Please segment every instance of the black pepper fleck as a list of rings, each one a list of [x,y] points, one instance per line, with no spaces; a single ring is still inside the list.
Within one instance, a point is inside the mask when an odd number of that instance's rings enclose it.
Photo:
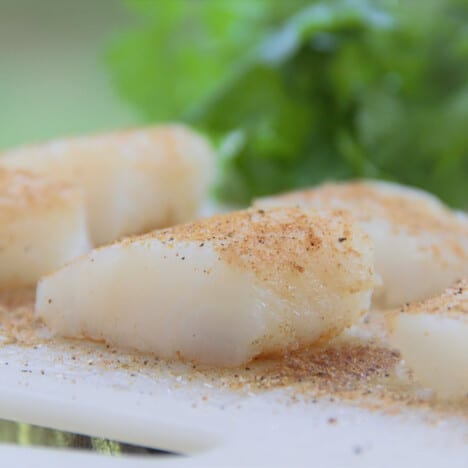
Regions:
[[[361,454],[363,452],[363,448],[361,446],[357,445],[353,447],[353,453],[357,455]]]

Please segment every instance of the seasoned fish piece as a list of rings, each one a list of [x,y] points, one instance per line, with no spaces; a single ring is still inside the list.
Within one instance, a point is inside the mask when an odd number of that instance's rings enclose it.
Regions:
[[[369,181],[357,181],[348,183],[326,184],[313,189],[256,200],[255,206],[260,207],[283,206],[298,206],[311,209],[339,209],[347,211],[356,218],[375,244],[376,271],[382,278],[382,286],[376,289],[374,296],[375,305],[381,307],[394,307],[405,303],[430,297],[441,292],[458,280],[468,275],[468,219],[462,214],[453,212],[433,196],[420,190],[392,183]]]
[[[369,306],[371,293],[374,285],[373,254],[370,240],[350,218],[336,213],[307,213],[295,207],[269,210],[249,210],[220,215],[123,241],[96,250],[43,279],[38,286],[36,312],[55,333],[71,337],[84,337],[151,352],[165,358],[182,358],[208,364],[231,366],[239,365],[261,354],[280,353],[331,338],[353,323]]]
[[[141,233],[154,229],[190,220],[195,214],[211,182],[214,169],[214,156],[210,147],[204,139],[183,126],[171,125],[151,128],[116,132],[94,136],[73,138],[54,141],[40,145],[9,150],[0,157],[0,166],[26,169],[42,175],[78,185],[85,190],[89,226],[93,243],[99,245],[115,240],[125,235]]]
[[[83,197],[81,191],[66,184],[48,181],[23,171],[13,171],[0,169],[0,288],[4,289],[33,285],[41,276],[62,266],[69,260],[90,250]]]
[[[446,291],[441,295],[420,303],[405,306],[400,313],[392,316],[390,328],[393,342],[400,351],[406,363],[414,372],[416,378],[423,384],[433,389],[439,397],[446,399],[468,397],[468,282],[464,280]]]

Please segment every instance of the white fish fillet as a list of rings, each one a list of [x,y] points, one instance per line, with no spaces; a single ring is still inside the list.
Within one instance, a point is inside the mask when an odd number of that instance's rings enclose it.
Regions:
[[[208,364],[234,366],[245,362],[260,354],[280,353],[335,336],[352,323],[369,308],[371,292],[374,286],[373,253],[370,240],[348,217],[326,213],[308,214],[298,208],[268,210],[250,210],[221,215],[127,240],[94,251],[40,281],[37,291],[36,312],[55,333],[71,337],[84,337],[151,352],[165,358],[182,358]]]
[[[394,344],[401,352],[406,363],[414,372],[416,378],[423,384],[433,389],[439,397],[447,399],[468,397],[468,281],[463,281],[446,291],[441,295],[423,302],[405,306],[401,312],[393,316],[391,322],[391,336]]]
[[[375,245],[376,271],[382,278],[382,286],[375,291],[374,298],[375,305],[381,307],[394,307],[404,303],[427,298],[440,293],[456,281],[468,275],[468,222],[467,217],[452,211],[443,205],[437,198],[423,191],[392,183],[368,181],[359,181],[347,183],[323,185],[316,188],[257,200],[255,206],[260,207],[283,206],[298,206],[311,209],[342,209],[353,215],[372,239]]]
[[[48,181],[23,171],[13,171],[0,169],[0,289],[6,289],[32,285],[43,275],[63,266],[67,261],[87,251],[91,248],[88,236],[83,196],[80,190],[63,183]]]
[[[14,149],[4,152],[0,157],[0,166],[25,169],[38,174],[77,185],[83,188],[86,196],[89,226],[93,243],[99,245],[115,240],[125,235],[141,233],[192,219],[206,194],[214,173],[214,155],[211,148],[203,138],[183,126],[169,125],[160,127],[123,131],[87,137],[80,137],[54,141],[40,145]]]

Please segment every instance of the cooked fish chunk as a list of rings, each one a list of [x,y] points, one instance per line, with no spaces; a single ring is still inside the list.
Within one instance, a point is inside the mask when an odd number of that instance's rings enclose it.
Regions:
[[[153,229],[187,221],[193,218],[210,184],[214,169],[214,156],[210,147],[204,139],[183,126],[170,125],[54,141],[40,145],[9,150],[0,157],[0,166],[25,169],[82,187],[85,192],[89,226],[93,243],[98,246],[126,235],[146,232]]]
[[[48,181],[23,171],[15,171],[0,169],[0,288],[5,289],[32,285],[43,275],[63,266],[68,260],[90,250],[83,196],[80,190],[61,183]]]
[[[416,378],[423,384],[431,388],[443,399],[459,398],[468,396],[468,281],[463,281],[446,291],[441,295],[423,302],[405,306],[400,313],[391,317],[391,336],[395,345],[401,352],[406,363],[414,372]]]
[[[220,215],[123,241],[95,250],[42,280],[37,289],[36,312],[55,333],[70,337],[86,337],[140,350],[153,352],[164,358],[182,358],[208,364],[227,366],[239,365],[261,354],[280,353],[336,336],[368,309],[374,283],[373,254],[370,240],[350,218],[339,214],[321,213],[308,214],[299,208],[249,210]]]
[[[468,219],[460,213],[455,213],[442,204],[437,198],[423,191],[392,183],[369,181],[359,181],[347,183],[326,184],[313,189],[256,200],[255,206],[260,207],[283,206],[298,206],[311,209],[339,209],[347,211],[356,218],[375,244],[376,271],[382,278],[382,286],[375,290],[374,305],[381,307],[394,307],[405,303],[430,297],[441,292],[458,280],[468,275]]]

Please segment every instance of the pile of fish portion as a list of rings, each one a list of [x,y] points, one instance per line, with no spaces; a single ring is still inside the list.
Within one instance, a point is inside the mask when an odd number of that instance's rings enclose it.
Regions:
[[[37,283],[36,314],[58,335],[105,341],[114,345],[152,352],[166,359],[183,359],[216,366],[239,366],[258,356],[280,355],[307,346],[326,344],[375,308],[393,309],[387,325],[394,344],[421,383],[434,389],[442,398],[460,398],[468,394],[468,323],[467,318],[468,218],[451,210],[430,194],[396,184],[368,181],[327,184],[306,190],[256,200],[251,208],[195,220],[215,173],[215,155],[204,139],[184,127],[170,126],[73,139],[9,151],[0,158],[0,289]]]
[[[93,246],[104,245],[128,235],[143,233],[193,219],[206,195],[214,175],[215,161],[213,151],[205,139],[187,128],[179,125],[168,125],[143,129],[128,130],[99,135],[66,139],[8,150],[0,154],[0,169],[13,180],[18,171],[38,180],[43,178],[73,188],[77,193],[76,198],[81,197],[65,216],[71,216],[77,204],[81,204],[80,210],[85,212],[88,235]],[[23,212],[33,216],[38,205],[28,198],[24,198]],[[54,190],[49,190],[46,195],[44,189],[40,195],[44,204],[54,203]],[[7,175],[0,180],[0,197],[10,190]],[[28,182],[24,180],[24,186],[29,187]],[[24,283],[29,282],[29,278],[24,278]],[[57,262],[55,268],[63,265]],[[50,272],[46,269],[41,274]]]

